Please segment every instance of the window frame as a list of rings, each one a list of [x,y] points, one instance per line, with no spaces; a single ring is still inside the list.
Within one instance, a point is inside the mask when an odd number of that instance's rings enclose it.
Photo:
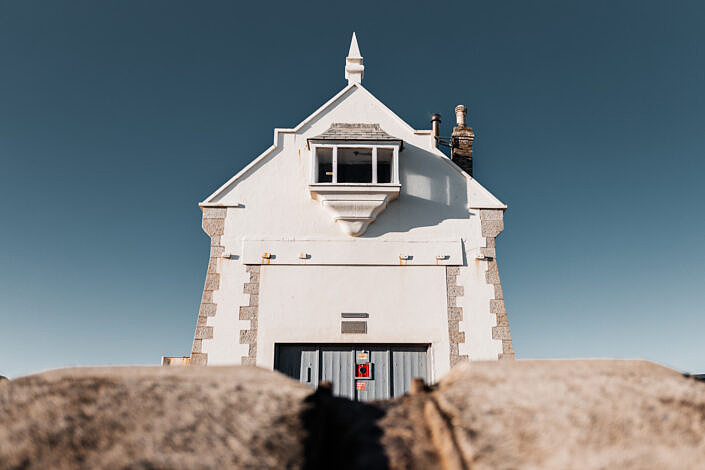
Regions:
[[[381,144],[364,142],[346,144],[337,143],[323,144],[311,144],[310,171],[310,184],[315,185],[377,185],[381,186],[392,185],[399,185],[399,154],[400,146],[391,144]],[[337,179],[338,173],[338,163],[337,158],[338,148],[370,148],[372,151],[372,181],[364,183],[338,183]],[[332,174],[331,182],[318,182],[318,171],[317,148],[332,148]],[[377,152],[379,148],[392,149],[391,182],[387,183],[378,183],[378,169]]]

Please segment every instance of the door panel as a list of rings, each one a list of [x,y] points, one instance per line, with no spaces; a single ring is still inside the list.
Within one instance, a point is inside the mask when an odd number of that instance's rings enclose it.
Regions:
[[[275,368],[286,375],[315,388],[319,382],[318,377],[319,375],[318,358],[319,360],[318,349],[315,345],[306,346],[296,345],[278,345],[277,362]]]
[[[360,380],[355,383],[363,382],[366,390],[362,391],[356,390],[358,401],[382,400],[390,397],[389,363],[390,351],[388,347],[371,346],[367,348],[360,348],[356,350],[356,357],[358,352],[369,351],[370,354],[369,359],[372,366],[372,378],[369,380]]]
[[[319,381],[319,357],[318,350],[312,346],[308,348],[302,348],[301,358],[300,381],[312,387],[316,388]]]
[[[353,348],[349,346],[321,346],[321,380],[333,382],[333,395],[354,399],[353,381],[354,367]]]
[[[427,381],[427,346],[394,346],[392,349],[392,371],[393,397],[401,396],[408,392],[410,388],[411,379],[419,377]]]

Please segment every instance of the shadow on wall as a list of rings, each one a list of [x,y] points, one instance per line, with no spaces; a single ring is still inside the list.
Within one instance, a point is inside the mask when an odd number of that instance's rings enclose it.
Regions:
[[[405,146],[399,157],[399,174],[402,187],[398,200],[391,202],[360,238],[374,238],[390,232],[407,232],[415,228],[435,226],[448,219],[468,219],[470,215],[468,211],[467,184],[465,177],[433,153],[405,142]]]
[[[332,396],[332,388],[330,383],[322,382],[316,391],[305,399],[306,407],[301,416],[303,426],[307,433],[304,443],[304,470],[327,470],[331,469],[350,470],[389,470],[389,461],[381,443],[382,431],[377,422],[386,414],[383,410],[373,405]]]

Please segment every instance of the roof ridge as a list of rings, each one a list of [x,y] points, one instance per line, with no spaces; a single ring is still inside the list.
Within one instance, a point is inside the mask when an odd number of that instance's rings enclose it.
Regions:
[[[381,127],[379,123],[333,123],[332,122],[331,127],[357,128],[374,128],[381,129]]]

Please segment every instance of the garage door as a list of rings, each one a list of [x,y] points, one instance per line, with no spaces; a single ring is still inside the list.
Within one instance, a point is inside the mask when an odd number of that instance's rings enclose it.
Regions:
[[[322,345],[300,344],[276,344],[275,369],[310,386],[315,388],[320,381],[331,381],[334,395],[362,401],[385,399],[400,396],[408,392],[412,378],[418,377],[428,381],[427,372],[428,368],[427,345]]]

